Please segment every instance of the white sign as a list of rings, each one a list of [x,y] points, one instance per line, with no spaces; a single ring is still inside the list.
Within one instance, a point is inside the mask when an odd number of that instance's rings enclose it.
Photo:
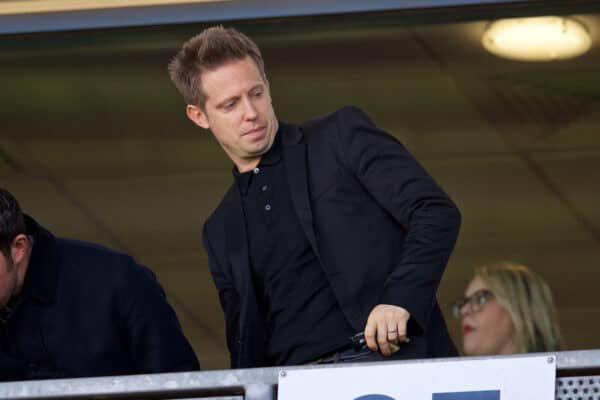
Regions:
[[[546,356],[513,357],[476,360],[464,360],[394,364],[384,362],[363,366],[281,370],[279,378],[278,400],[471,400],[555,400],[556,357]]]

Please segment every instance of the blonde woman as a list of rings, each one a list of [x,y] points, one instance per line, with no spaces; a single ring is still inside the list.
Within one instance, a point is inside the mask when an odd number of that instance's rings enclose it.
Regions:
[[[456,301],[453,306],[454,316],[462,320],[463,334],[463,350],[465,355],[472,356],[552,351],[561,350],[561,337],[557,321],[551,290],[541,277],[525,266],[511,262],[498,262],[475,269],[475,276],[468,285],[464,297]]]

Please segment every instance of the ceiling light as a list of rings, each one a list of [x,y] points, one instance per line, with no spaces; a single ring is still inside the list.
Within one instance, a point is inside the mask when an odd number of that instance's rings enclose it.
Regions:
[[[488,26],[482,38],[482,44],[489,51],[497,56],[520,61],[549,61],[573,58],[586,52],[591,46],[591,38],[585,26],[581,23],[571,18],[555,16],[545,16],[541,17],[519,18],[497,20]]]

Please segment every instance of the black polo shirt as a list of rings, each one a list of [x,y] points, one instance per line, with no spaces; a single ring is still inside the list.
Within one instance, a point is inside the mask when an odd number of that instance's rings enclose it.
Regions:
[[[253,281],[266,325],[268,344],[267,351],[270,363],[277,365],[291,365],[309,362],[348,343],[348,338],[355,333],[345,318],[322,268],[302,228],[294,210],[286,177],[279,131],[272,147],[262,158],[258,166],[252,171],[238,173],[234,167],[234,175],[242,195]]]

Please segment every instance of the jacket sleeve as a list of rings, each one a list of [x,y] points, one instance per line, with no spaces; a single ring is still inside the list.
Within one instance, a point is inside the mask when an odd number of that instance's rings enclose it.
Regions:
[[[155,275],[150,269],[136,264],[134,260],[130,259],[129,264],[121,270],[126,271],[121,287],[119,307],[129,341],[134,364],[139,373],[152,373],[175,372],[199,370],[200,366],[193,350],[183,333],[175,312],[168,303],[163,289],[157,281]]]
[[[353,107],[346,107],[338,113],[338,134],[342,152],[340,157],[345,165],[358,179],[366,190],[402,227],[406,233],[401,259],[386,279],[380,298],[380,304],[391,304],[403,307],[410,312],[409,330],[416,328],[420,331],[426,330],[440,280],[458,235],[461,217],[457,207],[400,142],[390,135],[378,129],[362,111]]]
[[[215,254],[211,245],[208,230],[208,223],[205,223],[203,230],[203,239],[206,252],[208,256],[209,265],[215,285],[218,291],[220,303],[225,315],[227,344],[230,354],[231,368],[237,368],[239,363],[237,359],[238,351],[237,352],[238,345],[240,301],[238,293],[230,279],[224,271]]]

